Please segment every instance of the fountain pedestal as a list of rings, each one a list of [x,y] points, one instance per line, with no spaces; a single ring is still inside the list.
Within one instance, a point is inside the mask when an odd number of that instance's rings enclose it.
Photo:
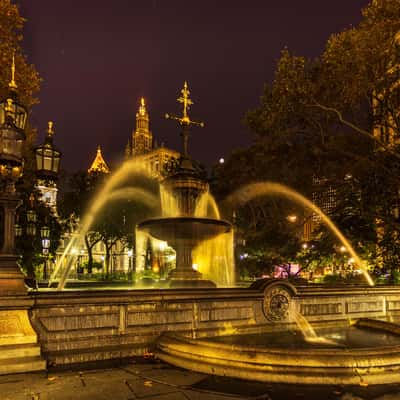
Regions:
[[[202,195],[209,190],[208,183],[201,178],[201,173],[188,156],[183,156],[174,172],[162,181],[162,190],[174,199],[177,210],[169,210],[163,205],[164,214],[168,217],[144,221],[138,225],[138,229],[146,232],[157,239],[167,242],[176,252],[176,268],[169,273],[170,287],[216,287],[215,283],[209,280],[203,279],[202,274],[193,268],[192,254],[195,247],[203,241],[227,232],[231,229],[231,225],[225,221],[207,218],[196,217],[196,207]],[[171,217],[170,214],[179,216]]]
[[[179,251],[177,253],[176,264],[176,268],[170,272],[169,276],[170,280],[170,287],[216,287],[215,283],[209,280],[202,279],[202,274],[193,268],[192,253],[193,249],[197,243],[191,239],[181,239],[178,247]]]
[[[231,229],[231,224],[225,221],[206,218],[186,217],[173,217],[165,218],[151,219],[144,221],[138,225],[138,229],[147,233],[160,240],[167,241],[169,245],[175,249],[176,253],[176,268],[170,272],[169,277],[171,281],[170,287],[216,287],[215,283],[209,280],[203,279],[201,273],[193,269],[192,254],[194,248],[203,241],[227,232]]]

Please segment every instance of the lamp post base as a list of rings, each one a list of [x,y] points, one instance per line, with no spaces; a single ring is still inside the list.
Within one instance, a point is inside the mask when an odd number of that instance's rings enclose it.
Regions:
[[[9,295],[23,295],[27,293],[27,288],[24,282],[25,277],[16,262],[17,256],[13,255],[1,254],[0,257],[0,296]]]

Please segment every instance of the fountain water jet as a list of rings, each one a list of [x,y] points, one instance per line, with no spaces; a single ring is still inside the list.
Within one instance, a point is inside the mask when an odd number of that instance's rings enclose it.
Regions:
[[[149,177],[149,174],[144,165],[136,160],[129,160],[122,165],[106,182],[102,188],[94,195],[95,199],[83,219],[79,235],[71,239],[60,258],[52,275],[49,281],[49,287],[53,283],[60,270],[65,262],[65,258],[70,254],[71,249],[79,245],[82,241],[83,236],[89,231],[96,217],[102,209],[108,202],[126,198],[139,200],[150,207],[154,207],[160,204],[158,200],[150,193],[144,189],[132,187],[112,191],[128,177],[135,175]],[[65,266],[57,289],[61,291],[64,287],[69,271],[74,260],[74,257],[71,257]]]
[[[230,223],[221,220],[218,208],[213,197],[209,193],[208,185],[200,176],[200,170],[195,167],[195,163],[188,157],[187,150],[188,126],[193,123],[184,112],[184,117],[180,119],[183,130],[182,135],[184,139],[184,151],[179,163],[173,172],[163,180],[160,186],[161,208],[163,217],[144,221],[138,225],[137,246],[137,256],[141,252],[144,242],[144,237],[139,231],[146,233],[156,239],[167,242],[176,250],[176,268],[170,274],[174,285],[195,286],[216,286],[212,281],[201,279],[201,273],[193,269],[193,251],[200,243],[205,242],[200,248],[203,254],[200,269],[206,271],[206,275],[212,279],[216,279],[224,286],[234,284],[233,264],[232,231]],[[127,196],[138,197],[146,203],[155,203],[154,199],[149,197],[142,193],[122,190],[120,192],[113,190],[121,184],[127,175],[133,172],[143,174],[147,172],[145,168],[136,161],[127,161],[118,171],[114,173],[98,193],[89,211],[84,217],[81,228],[80,235],[72,239],[66,248],[50,280],[49,285],[54,281],[72,248],[80,243],[84,235],[88,232],[100,210],[110,201]],[[75,257],[71,257],[63,270],[57,290],[63,289],[71,266]],[[214,271],[222,268],[224,272],[221,274]]]
[[[92,208],[85,216],[79,235],[71,239],[56,267],[55,271],[49,281],[49,287],[55,280],[55,278],[60,269],[61,264],[64,260],[71,248],[80,247],[82,243],[84,235],[89,231],[96,217],[105,205],[109,202],[124,199],[138,198],[140,202],[150,207],[158,207],[158,199],[147,191],[136,188],[126,188],[124,189],[120,189],[115,191],[108,196],[106,200],[101,202],[101,206]],[[71,267],[76,260],[76,256],[74,256],[69,258],[62,272],[57,289],[58,290],[63,290]]]
[[[292,189],[284,185],[272,182],[260,182],[247,185],[239,189],[225,199],[225,201],[236,205],[243,204],[257,197],[268,195],[284,197],[290,199],[303,206],[308,208],[321,217],[323,222],[341,242],[347,249],[355,261],[362,271],[369,285],[374,287],[374,282],[368,273],[363,263],[349,242],[327,215],[318,207],[304,196]]]

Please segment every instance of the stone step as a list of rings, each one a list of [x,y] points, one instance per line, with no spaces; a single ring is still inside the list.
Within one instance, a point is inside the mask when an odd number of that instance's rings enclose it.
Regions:
[[[4,375],[8,374],[28,372],[46,370],[46,361],[39,356],[34,356],[32,357],[25,357],[4,359],[0,360],[0,375]]]
[[[24,345],[20,344],[18,345],[10,345],[0,346],[0,364],[3,359],[26,357],[31,357],[40,356],[40,346],[37,344],[28,344]]]

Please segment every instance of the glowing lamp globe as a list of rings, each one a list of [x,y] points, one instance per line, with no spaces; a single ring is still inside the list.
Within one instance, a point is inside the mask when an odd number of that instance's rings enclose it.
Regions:
[[[44,143],[41,145],[35,148],[36,168],[38,175],[45,177],[51,177],[55,178],[59,171],[60,162],[61,156],[61,152],[56,149],[53,145],[53,138],[54,132],[53,127],[53,123],[49,121],[48,126],[47,135]]]

